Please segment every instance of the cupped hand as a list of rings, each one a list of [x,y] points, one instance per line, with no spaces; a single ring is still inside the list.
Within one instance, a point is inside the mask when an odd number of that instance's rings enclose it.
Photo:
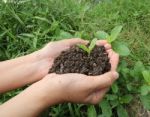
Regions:
[[[80,44],[87,44],[88,42],[88,41],[77,38],[73,38],[71,39],[67,39],[59,41],[51,42],[49,43],[43,48],[39,51],[39,56],[40,58],[44,58],[55,59],[61,52],[66,50],[75,45]]]
[[[54,96],[56,100],[53,102],[54,104],[62,102],[66,102],[81,103],[85,103],[96,104],[100,102],[98,101],[101,101],[105,94],[108,90],[108,87],[110,87],[114,81],[118,78],[118,73],[116,72],[109,72],[99,76],[87,76],[82,74],[72,73],[64,74],[60,75],[56,74],[50,74],[45,77],[41,82],[45,82],[42,84],[44,84],[43,86],[45,90],[43,91],[45,94],[47,98],[44,98],[48,101],[46,102],[50,104],[52,103],[50,98],[48,98],[52,95]]]
[[[66,50],[75,45],[80,44],[86,44],[89,42],[78,38],[74,38],[72,39],[67,39],[59,41],[51,42],[49,43],[44,47],[36,52],[35,53],[37,60],[40,61],[38,65],[40,70],[39,70],[42,77],[40,77],[40,79],[47,75],[50,68],[51,68],[56,57],[60,55],[61,52]],[[42,62],[42,66],[41,64]]]
[[[101,41],[97,41],[97,45],[103,45],[106,49],[106,53],[107,51],[110,60],[111,66],[111,70],[108,72],[102,75],[96,76],[87,76],[82,74],[72,73],[65,74],[59,75],[54,73],[52,74],[47,75],[42,81],[43,83],[44,81],[46,85],[44,86],[46,87],[44,92],[46,92],[48,103],[49,102],[51,101],[48,98],[49,97],[48,95],[50,90],[52,91],[54,96],[57,97],[58,102],[66,102],[83,103],[87,103],[96,104],[100,102],[104,96],[109,89],[109,88],[112,84],[118,77],[118,73],[116,71],[118,65],[119,59],[119,55],[116,53],[111,49],[111,45],[106,42],[108,41],[102,40]]]
[[[109,61],[111,65],[111,71],[116,71],[117,69],[117,68],[119,61],[119,54],[113,51],[110,44],[105,40],[99,40],[98,42],[97,40],[97,45],[102,46],[104,46],[106,50],[107,54],[108,52]]]

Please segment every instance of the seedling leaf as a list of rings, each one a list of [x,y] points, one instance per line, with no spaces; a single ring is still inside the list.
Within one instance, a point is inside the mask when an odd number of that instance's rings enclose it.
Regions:
[[[90,54],[90,52],[88,48],[84,45],[78,45],[78,47],[85,51],[89,54]]]
[[[122,26],[117,26],[113,29],[112,29],[110,37],[108,40],[109,44],[110,43],[116,40],[117,36],[118,36],[122,29]]]
[[[88,48],[89,50],[90,53],[92,51],[96,44],[97,39],[96,38],[92,40]]]
[[[103,31],[98,31],[95,33],[95,37],[99,39],[107,39],[109,35],[107,35],[109,34]]]

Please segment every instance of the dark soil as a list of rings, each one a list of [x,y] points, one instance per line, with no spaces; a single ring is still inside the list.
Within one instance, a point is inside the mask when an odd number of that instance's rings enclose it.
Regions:
[[[100,75],[104,73],[109,71],[111,68],[111,64],[109,62],[108,54],[106,52],[104,46],[95,46],[95,47],[92,51],[90,55],[89,55],[83,50],[78,47],[73,47],[66,51],[64,51],[56,58],[52,67],[49,71],[49,73],[54,73],[54,72],[58,74],[71,73],[79,73],[87,75]]]

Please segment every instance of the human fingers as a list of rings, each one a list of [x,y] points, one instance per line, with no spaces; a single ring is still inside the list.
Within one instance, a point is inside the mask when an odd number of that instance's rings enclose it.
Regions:
[[[111,49],[111,44],[108,43],[107,40],[98,40],[97,43],[98,46],[104,46],[106,50]]]
[[[111,70],[114,71],[116,71],[119,61],[119,54],[115,52],[111,49],[109,50],[107,50],[109,59],[110,59],[111,66]]]
[[[118,79],[119,75],[117,72],[113,71],[109,72],[108,72],[102,75],[96,76],[88,76],[90,79],[91,80],[90,83],[91,88],[96,89],[101,89],[111,86],[116,79]]]
[[[59,42],[67,46],[72,46],[78,44],[85,44],[85,46],[88,42],[89,41],[85,40],[78,38],[74,38],[70,39],[66,39]]]
[[[105,88],[101,90],[99,90],[93,93],[87,98],[87,102],[91,104],[97,104],[103,99],[105,95],[109,90],[109,88]]]

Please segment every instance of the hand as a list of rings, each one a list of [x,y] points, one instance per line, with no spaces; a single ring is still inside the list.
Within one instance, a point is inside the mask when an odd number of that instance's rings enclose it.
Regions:
[[[116,70],[119,60],[119,55],[112,50],[110,44],[103,40],[104,41],[99,41],[98,40],[97,45],[104,45],[110,59],[111,67],[111,71],[102,75],[98,76],[88,76],[81,74],[74,73],[62,74],[63,75],[51,74],[47,75],[42,81],[43,83],[44,81],[45,91],[42,92],[46,92],[45,94],[47,97],[48,103],[51,104],[51,101],[48,94],[50,94],[51,91],[55,98],[56,97],[57,97],[57,101],[53,104],[57,103],[64,102],[87,103],[90,103],[95,104],[102,100],[102,99],[107,91],[109,90],[109,88],[112,84],[118,77],[118,72],[117,74]]]
[[[96,104],[100,101],[101,101],[107,91],[112,84],[118,77],[118,73],[116,72],[109,72],[99,76],[87,76],[82,74],[78,74],[72,73],[60,75],[55,74],[51,74],[47,75],[44,79],[41,80],[43,89],[42,93],[44,93],[45,97],[44,99],[48,101],[45,102],[50,105],[53,105],[59,103],[66,102],[83,103],[87,103]],[[53,99],[54,99],[52,102],[52,95],[54,96]]]
[[[70,48],[72,46],[79,44],[86,44],[89,42],[78,38],[72,38],[74,39],[69,39],[58,41],[48,43],[45,47],[40,50],[39,55],[40,58],[44,58],[55,59],[61,52],[66,50]]]
[[[110,44],[108,44],[106,40],[99,40],[98,42],[97,40],[97,45],[102,46],[104,46],[106,50],[107,54],[108,52],[108,56],[110,60],[111,61],[109,61],[111,65],[111,71],[116,71],[117,69],[117,68],[119,61],[119,54],[113,51]]]
[[[63,75],[51,74],[47,75],[41,80],[35,83],[29,87],[21,93],[2,105],[0,110],[0,116],[15,116],[22,117],[31,116],[29,117],[37,116],[41,111],[50,106],[60,103],[66,102],[83,103],[87,103],[96,104],[100,101],[101,101],[107,91],[114,81],[118,78],[118,74],[116,70],[118,64],[119,58],[118,54],[117,54],[112,50],[110,45],[105,41],[99,41],[98,40],[97,45],[104,45],[108,53],[108,55],[110,59],[111,67],[111,71],[99,76],[88,76],[81,74],[74,73],[62,74]],[[61,52],[63,47],[61,44],[63,43],[57,44],[60,42],[57,42],[56,46],[55,43],[50,46],[44,47],[48,49],[42,49],[41,52],[42,52],[40,57],[44,57],[47,59],[51,57],[51,55],[53,59],[58,55],[60,54],[60,50],[49,54],[49,49],[53,49],[50,47],[60,47]],[[32,71],[31,65],[29,66],[30,70],[30,72],[32,77],[33,77],[37,76],[34,74],[35,70]],[[24,73],[23,78],[31,75]],[[28,73],[28,71],[23,67],[25,69],[21,73],[27,72]],[[26,105],[26,112],[24,112],[24,105]],[[24,60],[29,61],[28,57],[27,56]],[[20,83],[20,78],[22,74],[18,77]],[[39,63],[39,65],[43,64],[45,63]],[[10,82],[12,79],[12,77],[10,77]],[[28,78],[26,82],[29,82]]]
[[[48,43],[45,47],[34,53],[36,54],[33,54],[37,56],[36,57],[38,60],[39,62],[39,60],[42,61],[42,66],[40,63],[40,71],[43,77],[48,74],[49,69],[52,67],[54,60],[61,52],[66,50],[70,48],[72,46],[79,44],[86,44],[89,42],[78,38],[72,38],[74,39],[69,39],[58,41]]]

